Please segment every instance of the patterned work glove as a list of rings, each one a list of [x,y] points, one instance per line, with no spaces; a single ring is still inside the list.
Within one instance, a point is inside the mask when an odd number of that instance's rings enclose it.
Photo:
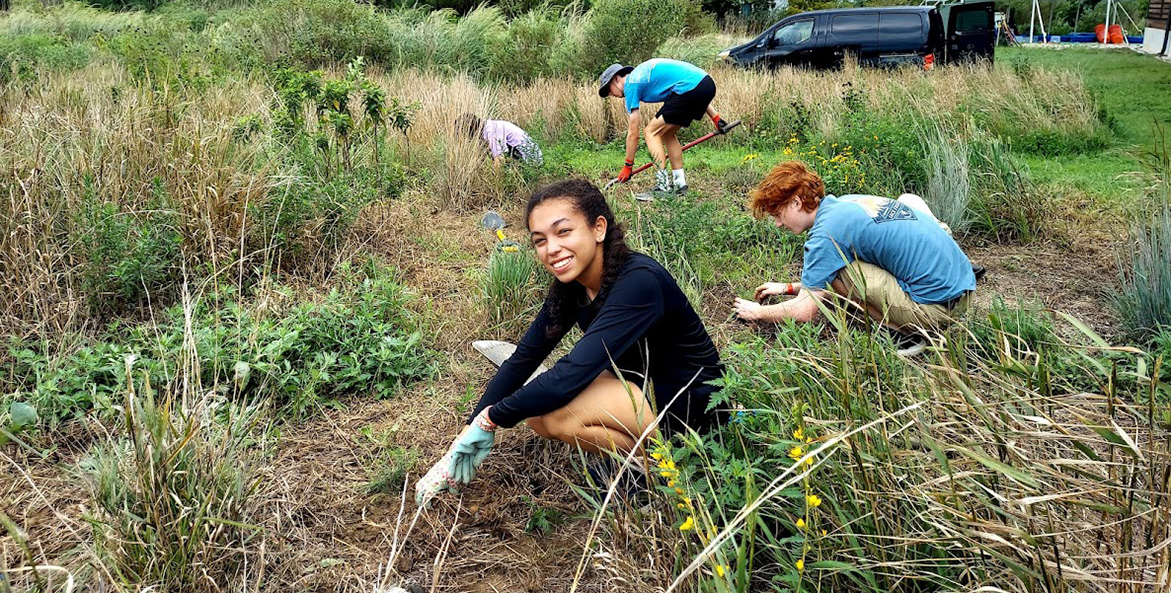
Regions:
[[[480,466],[488,455],[494,443],[494,433],[497,427],[489,418],[488,414],[491,406],[482,411],[476,416],[468,430],[458,438],[452,448],[453,456],[451,460],[450,471],[454,482],[458,484],[468,484],[474,477],[476,468]]]
[[[416,484],[416,505],[422,507],[430,507],[431,503],[435,496],[444,491],[455,491],[457,486],[450,473],[451,459],[454,454],[453,450],[449,450]]]

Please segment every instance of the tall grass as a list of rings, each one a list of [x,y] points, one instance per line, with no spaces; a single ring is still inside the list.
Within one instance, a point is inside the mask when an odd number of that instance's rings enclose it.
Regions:
[[[262,529],[254,523],[253,497],[260,486],[255,463],[259,452],[248,442],[256,428],[257,414],[239,410],[227,411],[225,420],[219,421],[213,403],[205,399],[185,401],[172,394],[156,394],[148,387],[143,393],[127,392],[123,427],[127,436],[99,447],[82,465],[91,480],[93,509],[86,518],[93,527],[95,558],[117,582],[110,585],[134,588],[143,584],[197,591],[214,591],[248,573],[247,556],[257,556]]]
[[[483,282],[484,303],[491,321],[498,324],[505,324],[522,331],[530,320],[528,313],[532,311],[534,304],[540,301],[541,281],[547,279],[541,272],[541,267],[533,254],[523,249],[512,251],[495,249],[489,259]]]
[[[969,158],[969,146],[965,140],[947,132],[940,123],[930,122],[920,131],[920,138],[926,158],[927,184],[924,198],[938,219],[946,223],[955,232],[965,232],[969,224],[969,204],[972,190],[971,186]]]
[[[1149,340],[1171,327],[1171,188],[1171,158],[1164,140],[1156,153],[1154,167],[1157,180],[1153,194],[1155,203],[1149,211],[1138,215],[1130,227],[1128,247],[1119,257],[1119,282],[1121,287],[1116,298],[1116,305],[1127,328],[1138,339]]]
[[[749,338],[725,351],[728,369],[722,396],[746,408],[718,433],[702,438],[694,435],[655,450],[664,460],[653,473],[659,512],[615,511],[606,556],[654,558],[624,567],[648,589],[721,591],[806,590],[892,591],[965,590],[1036,591],[1040,590],[1139,591],[1158,586],[1168,554],[1160,545],[1169,536],[1163,479],[1171,467],[1164,441],[1166,434],[1144,408],[1131,407],[1115,387],[1095,394],[1079,390],[1077,377],[1085,374],[1107,386],[1110,371],[1091,364],[1065,366],[1064,376],[1021,372],[1028,368],[1054,368],[1030,350],[1016,350],[1005,359],[983,349],[972,355],[958,348],[967,338],[956,334],[925,363],[906,363],[869,332],[842,331],[828,343],[813,326],[783,326],[773,338]],[[992,344],[1018,339],[1001,329]]]

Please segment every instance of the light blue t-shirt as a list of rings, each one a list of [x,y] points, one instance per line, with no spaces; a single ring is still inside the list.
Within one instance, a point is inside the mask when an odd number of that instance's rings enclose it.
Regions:
[[[683,94],[695,88],[707,75],[705,71],[689,63],[671,59],[655,58],[641,63],[627,75],[624,86],[625,104],[628,113],[639,108],[640,102],[652,103],[663,102],[670,94]]]
[[[895,200],[876,196],[850,195],[839,198],[828,195],[821,201],[804,247],[803,285],[816,290],[825,290],[841,270],[856,259],[879,267],[891,273],[914,302],[922,304],[936,304],[945,303],[967,291],[975,289],[976,282],[970,261],[957,244],[932,217]]]

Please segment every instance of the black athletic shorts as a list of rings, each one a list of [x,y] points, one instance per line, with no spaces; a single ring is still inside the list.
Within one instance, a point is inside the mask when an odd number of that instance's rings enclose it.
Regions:
[[[695,88],[682,94],[671,94],[665,101],[656,115],[662,116],[666,123],[682,126],[686,126],[693,122],[702,119],[716,92],[714,81],[710,76],[705,76]]]

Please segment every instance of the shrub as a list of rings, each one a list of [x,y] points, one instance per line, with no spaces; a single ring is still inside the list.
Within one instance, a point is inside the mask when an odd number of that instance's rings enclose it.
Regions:
[[[271,4],[263,5],[241,14],[230,22],[220,26],[214,36],[226,48],[244,58],[258,52],[265,62],[272,63],[286,57],[298,66],[313,67],[345,63],[363,55],[368,60],[391,64],[395,63],[394,38],[386,21],[373,6],[346,0],[279,0]]]
[[[684,19],[688,9],[686,0],[599,0],[587,15],[580,63],[581,70],[588,73],[600,72],[611,63],[635,65],[654,56],[657,49],[668,39],[678,34],[684,26]]]
[[[50,72],[68,71],[80,68],[91,60],[94,52],[90,46],[69,42],[59,36],[41,33],[32,33],[10,36],[0,35],[0,84],[18,80],[29,84]]]
[[[177,282],[181,266],[181,237],[176,227],[177,217],[166,199],[160,181],[155,179],[154,197],[148,207],[139,212],[124,212],[117,204],[99,201],[91,195],[83,204],[76,222],[77,242],[82,248],[85,258],[81,270],[81,288],[89,297],[91,309],[98,313],[120,313],[153,299],[165,299]]]
[[[490,57],[489,73],[493,79],[522,84],[553,73],[550,55],[565,33],[563,22],[549,9],[539,9],[528,12],[509,23],[506,36],[500,36]]]

